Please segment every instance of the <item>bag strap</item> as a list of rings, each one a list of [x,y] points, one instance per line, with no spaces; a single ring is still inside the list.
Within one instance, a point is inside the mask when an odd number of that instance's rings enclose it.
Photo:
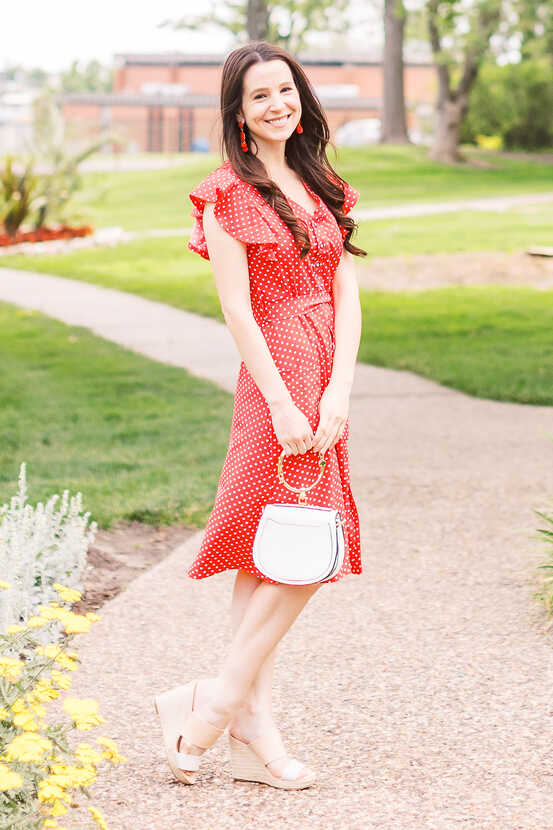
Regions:
[[[294,487],[287,482],[284,477],[283,466],[285,455],[285,450],[283,449],[279,456],[277,464],[277,472],[280,482],[288,489],[299,494],[298,497],[298,503],[303,505],[307,504],[306,492],[314,488],[319,482],[323,476],[326,464],[326,459],[324,453],[319,452],[319,472],[315,481],[309,486]]]

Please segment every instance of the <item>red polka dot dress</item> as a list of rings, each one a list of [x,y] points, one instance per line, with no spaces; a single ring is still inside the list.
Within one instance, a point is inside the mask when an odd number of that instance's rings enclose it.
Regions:
[[[209,260],[202,222],[205,202],[213,202],[216,219],[227,232],[246,245],[253,316],[261,329],[275,363],[295,403],[308,419],[314,433],[319,422],[318,403],[331,375],[335,342],[332,280],[341,256],[345,234],[322,199],[304,183],[317,206],[313,214],[289,199],[292,211],[307,224],[312,248],[302,261],[290,230],[255,187],[239,178],[228,160],[210,174],[190,193],[195,224],[187,247]],[[192,578],[201,579],[228,569],[243,569],[270,583],[253,564],[252,544],[264,505],[272,502],[297,504],[297,496],[278,481],[277,463],[282,447],[277,441],[267,403],[242,360],[237,381],[229,443],[214,503],[198,553],[186,573]],[[342,568],[330,581],[337,581],[349,573],[362,573],[358,512],[351,492],[347,441],[350,427],[347,420],[341,439],[326,454],[326,467],[320,483],[307,493],[308,504],[338,509],[345,521],[345,554]],[[295,487],[312,483],[318,474],[318,453],[310,452],[284,457],[284,476]],[[359,197],[359,193],[346,183],[343,211],[347,214]]]

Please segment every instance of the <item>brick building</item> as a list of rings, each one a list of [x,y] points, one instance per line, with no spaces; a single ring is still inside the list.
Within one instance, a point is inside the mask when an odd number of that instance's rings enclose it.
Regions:
[[[188,55],[180,53],[158,54],[121,54],[115,56],[115,80],[113,94],[69,94],[62,97],[63,114],[72,134],[77,137],[98,135],[101,128],[108,127],[116,131],[120,139],[112,149],[116,151],[153,151],[176,152],[194,149],[217,150],[220,142],[219,119],[219,88],[224,55]],[[382,104],[382,68],[380,62],[350,55],[341,57],[323,58],[298,55],[298,59],[304,68],[325,110],[332,136],[338,127],[353,120],[380,116]],[[415,126],[419,109],[428,111],[436,97],[436,78],[433,64],[426,62],[405,62],[405,91],[409,127]]]

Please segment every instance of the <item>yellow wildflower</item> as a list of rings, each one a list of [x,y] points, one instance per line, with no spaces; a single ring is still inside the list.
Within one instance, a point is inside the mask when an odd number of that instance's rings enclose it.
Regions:
[[[27,731],[37,731],[37,725],[34,719],[33,712],[30,710],[22,699],[16,699],[12,705],[11,708],[14,713],[13,724]]]
[[[40,616],[47,620],[58,619],[64,614],[62,613],[67,613],[64,609],[47,605],[39,605],[38,609]]]
[[[56,662],[64,669],[71,671],[76,671],[78,667],[80,660],[78,659],[78,655],[74,652],[66,652],[68,653],[61,652],[56,658]]]
[[[90,805],[88,808],[92,815],[95,820],[101,829],[102,830],[109,830],[105,819],[99,809],[95,807]]]
[[[28,706],[34,716],[45,717],[46,713],[45,707],[34,698],[34,692],[27,694],[25,698]]]
[[[104,749],[103,758],[110,760],[113,764],[126,762],[127,758],[119,753],[115,741],[107,737],[98,737],[97,742],[106,749]]]
[[[18,624],[14,624],[7,627],[7,633],[12,634],[20,633],[21,632],[26,631],[26,626],[24,625]]]
[[[0,708],[0,720],[9,720],[10,718],[10,714],[4,707]]]
[[[76,670],[78,666],[78,655],[74,652],[65,652],[58,646],[60,645],[50,643],[43,646],[37,646],[36,651],[39,655],[48,657],[55,660],[62,668],[72,671]]]
[[[59,593],[62,600],[68,603],[72,603],[77,602],[81,599],[81,592],[77,590],[66,587],[58,583],[54,583],[53,588]]]
[[[73,720],[78,729],[87,730],[102,723],[106,721],[97,711],[98,705],[97,701],[91,698],[85,698],[81,699],[75,698],[68,698],[63,702],[63,707]]]
[[[69,688],[73,679],[68,675],[63,672],[56,669],[51,670],[51,678],[53,682],[61,688],[65,690]]]
[[[58,824],[54,819],[50,818],[46,818],[40,830],[66,830],[62,826]]]
[[[89,631],[92,623],[86,616],[73,613],[74,612],[68,612],[60,619],[66,633],[85,633]]]
[[[84,787],[92,783],[96,777],[96,769],[92,766],[84,766],[70,765],[58,763],[50,765],[52,771],[59,779],[61,783],[62,779],[67,782],[65,785],[73,788]]]
[[[27,732],[35,732],[38,730],[38,726],[31,712],[26,711],[26,712],[21,713],[14,716],[13,721],[14,725],[19,727]]]
[[[0,589],[8,589],[12,587],[11,583],[9,583],[3,580],[0,580]]]
[[[75,755],[82,765],[98,765],[105,756],[101,753],[97,751],[88,743],[80,743],[75,751]]]
[[[97,613],[88,611],[85,615],[85,617],[93,622],[98,621],[101,617]]]
[[[69,777],[71,784],[73,788],[89,786],[96,778],[96,771],[95,767],[86,765],[81,767],[74,765],[66,767],[66,773]]]
[[[4,756],[7,761],[18,760],[24,762],[40,761],[44,753],[52,747],[51,741],[44,737],[30,732],[26,732],[15,737],[7,745],[5,751]]]
[[[45,802],[50,801],[63,800],[70,803],[71,801],[71,796],[65,792],[64,786],[68,784],[62,784],[61,780],[56,781],[56,776],[48,776],[48,777],[40,781],[38,785],[38,796],[39,800]]]
[[[46,656],[51,659],[55,659],[58,653],[62,651],[59,645],[53,643],[49,643],[44,645],[40,645],[36,647],[36,653],[42,656]]]
[[[40,616],[31,616],[27,621],[27,625],[31,628],[40,627],[48,624],[48,620]]]
[[[5,791],[9,789],[19,789],[23,784],[23,779],[19,774],[10,769],[7,765],[0,763],[0,790]]]
[[[23,662],[16,658],[4,657],[0,657],[0,676],[7,678],[10,682],[14,683],[19,679],[23,666]]]
[[[50,815],[55,817],[56,816],[65,814],[67,812],[67,808],[59,798],[54,803],[50,808]]]
[[[38,681],[34,689],[30,694],[35,701],[46,701],[56,699],[59,697],[59,691],[52,686],[50,680],[46,677],[42,677]]]

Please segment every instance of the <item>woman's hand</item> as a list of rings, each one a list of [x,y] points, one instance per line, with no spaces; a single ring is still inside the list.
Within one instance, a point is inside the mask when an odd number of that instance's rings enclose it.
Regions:
[[[285,455],[292,455],[302,454],[311,449],[314,435],[309,421],[302,411],[290,400],[282,403],[274,404],[270,409],[273,426],[277,439],[285,451]]]
[[[337,384],[331,381],[324,390],[319,403],[319,423],[315,435],[312,447],[312,451],[325,453],[337,443],[344,431],[349,409],[349,388]]]

